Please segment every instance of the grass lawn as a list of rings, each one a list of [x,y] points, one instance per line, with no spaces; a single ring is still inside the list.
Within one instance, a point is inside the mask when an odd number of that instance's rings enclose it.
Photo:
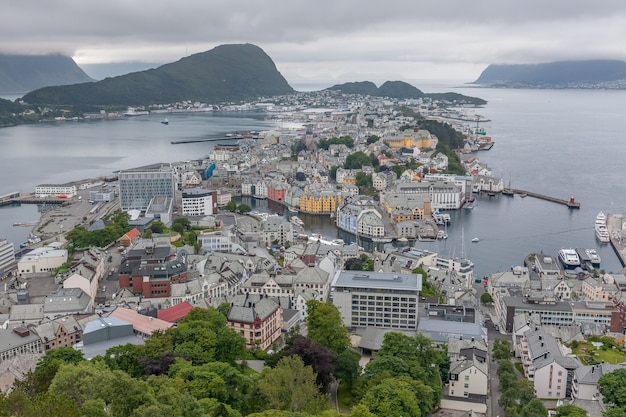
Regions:
[[[601,363],[603,362],[613,364],[621,363],[626,361],[626,354],[616,349],[608,349],[604,350],[601,348],[597,349],[589,342],[579,344],[578,348],[573,351],[581,361],[583,364],[588,365],[594,363]]]

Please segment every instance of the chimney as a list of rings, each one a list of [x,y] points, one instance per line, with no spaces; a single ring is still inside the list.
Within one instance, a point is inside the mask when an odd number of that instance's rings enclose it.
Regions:
[[[549,352],[545,352],[544,355],[544,359],[547,359],[548,353]]]

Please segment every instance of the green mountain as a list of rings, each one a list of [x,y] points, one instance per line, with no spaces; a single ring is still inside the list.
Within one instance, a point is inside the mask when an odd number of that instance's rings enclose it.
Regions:
[[[48,86],[57,86],[88,82],[94,81],[69,57],[58,55],[12,55],[0,54],[0,92],[7,93],[22,93]]]
[[[483,105],[487,103],[485,100],[478,98],[451,92],[445,93],[425,93],[410,84],[400,81],[388,81],[378,87],[372,82],[367,81],[363,82],[351,82],[335,85],[326,89],[327,90],[337,91],[348,94],[354,94],[367,95],[377,97],[385,97],[399,99],[411,99],[428,98],[439,101],[446,101],[451,103],[477,105]]]
[[[327,90],[338,91],[347,94],[356,94],[380,97],[385,97],[402,99],[417,98],[423,97],[424,93],[410,84],[400,81],[386,81],[381,87],[377,87],[373,82],[367,81],[361,82],[351,82],[335,85],[326,89]]]
[[[27,103],[51,105],[71,105],[82,108],[102,106],[125,106],[170,103],[185,100],[196,100],[210,103],[240,101],[265,96],[271,96],[292,93],[294,90],[277,70],[273,60],[260,48],[252,44],[221,45],[209,51],[183,58],[176,62],[164,65],[157,68],[106,79],[98,82],[60,87],[43,88],[27,94],[24,98]]]
[[[474,83],[488,86],[535,87],[577,87],[598,85],[622,81],[626,81],[626,62],[615,60],[587,60],[585,61],[560,61],[548,63],[536,64],[506,65],[491,65],[485,69]]]

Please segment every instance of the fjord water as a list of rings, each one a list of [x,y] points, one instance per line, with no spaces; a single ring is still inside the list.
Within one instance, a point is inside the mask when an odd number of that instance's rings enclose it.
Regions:
[[[227,133],[257,130],[269,130],[276,126],[276,122],[264,120],[264,114],[230,112],[226,113],[198,112],[193,113],[159,114],[110,120],[50,122],[33,125],[24,125],[0,129],[0,195],[15,191],[26,193],[34,192],[34,186],[41,184],[61,184],[77,180],[113,175],[114,171],[143,166],[159,162],[170,162],[204,158],[216,144],[229,141],[207,142],[173,145],[170,141],[222,137]],[[31,205],[0,207],[0,239],[4,238],[14,243],[16,247],[28,237],[31,227],[14,227],[12,223],[38,221],[37,206]],[[160,123],[166,116],[170,122],[167,126]]]
[[[478,197],[475,209],[453,211],[448,240],[430,243],[419,242],[414,246],[439,252],[446,256],[467,256],[476,263],[476,276],[482,276],[522,264],[525,256],[534,251],[556,256],[559,249],[566,247],[596,248],[602,258],[602,268],[617,273],[622,267],[610,246],[600,246],[595,239],[593,224],[597,212],[620,213],[626,209],[626,176],[623,171],[626,158],[626,131],[624,123],[626,110],[626,91],[574,90],[526,90],[469,88],[449,85],[420,86],[426,92],[454,91],[487,99],[488,105],[475,111],[491,121],[482,125],[496,143],[492,150],[474,154],[492,168],[495,175],[511,181],[513,187],[566,199],[573,195],[581,204],[580,210],[571,210],[564,206],[528,197]],[[110,174],[114,171],[154,163],[200,158],[209,152],[214,142],[171,146],[170,141],[223,135],[228,132],[269,129],[274,123],[244,114],[168,114],[170,126],[159,124],[162,117],[154,116],[111,121],[53,123],[0,129],[0,170],[3,180],[0,184],[0,194],[12,191],[32,192],[36,184],[58,183]],[[0,238],[18,229],[26,235],[28,230],[11,226],[14,221],[32,221],[37,212],[23,214],[31,207],[23,206],[19,208],[0,209]],[[328,218],[301,215],[309,232],[321,233],[325,237],[341,237]],[[8,239],[17,244],[25,239]],[[481,240],[477,243],[470,243],[475,236]]]

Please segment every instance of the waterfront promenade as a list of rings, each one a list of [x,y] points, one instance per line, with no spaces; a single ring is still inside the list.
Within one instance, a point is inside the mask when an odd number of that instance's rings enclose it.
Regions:
[[[610,243],[614,250],[622,266],[626,268],[626,240],[622,238],[622,228],[623,214],[609,214],[607,217],[607,227],[609,231],[610,239]]]

